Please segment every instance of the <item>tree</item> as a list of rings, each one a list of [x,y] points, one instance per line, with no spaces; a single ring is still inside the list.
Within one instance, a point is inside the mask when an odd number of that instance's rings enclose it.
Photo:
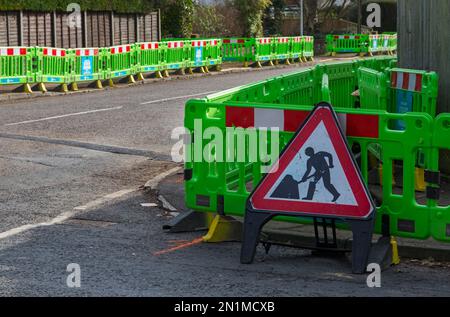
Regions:
[[[272,6],[267,8],[265,13],[265,17],[264,21],[265,27],[271,35],[282,35],[283,20],[284,18],[283,12],[285,8],[286,4],[285,0],[272,0]]]
[[[178,37],[187,38],[191,37],[192,33],[193,24],[194,2],[193,0],[162,0],[161,3],[162,27],[162,31],[165,37]]]
[[[244,32],[243,36],[250,37],[255,37],[263,35],[263,18],[265,10],[272,4],[272,0],[231,0],[232,3],[236,8],[239,12],[239,21],[243,26]]]
[[[193,31],[198,34],[202,37],[214,37],[221,36],[227,33],[227,28],[224,22],[225,18],[220,9],[222,9],[216,4],[206,5],[197,3],[194,7],[194,12]]]
[[[305,18],[305,22],[307,31],[311,33],[315,33],[316,27],[320,22],[326,19],[331,18],[342,18],[347,15],[348,15],[349,11],[357,5],[357,0],[304,0]]]

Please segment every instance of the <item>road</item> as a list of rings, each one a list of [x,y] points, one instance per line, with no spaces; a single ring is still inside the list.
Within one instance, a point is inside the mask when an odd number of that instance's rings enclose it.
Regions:
[[[0,104],[0,295],[45,296],[67,296],[78,295],[165,296],[356,295],[376,296],[387,295],[450,295],[448,268],[431,267],[408,262],[386,273],[386,287],[376,290],[367,288],[364,276],[353,276],[348,273],[348,262],[342,259],[314,258],[309,252],[278,248],[267,257],[261,253],[255,266],[239,265],[239,244],[234,243],[219,245],[194,244],[191,248],[157,255],[159,251],[200,238],[200,233],[173,235],[164,234],[160,228],[171,216],[159,207],[143,207],[140,203],[158,203],[155,195],[140,188],[147,181],[178,166],[170,160],[170,150],[174,142],[170,138],[172,130],[183,125],[184,104],[188,99],[285,73],[296,69],[271,69],[266,70],[154,83],[87,93],[22,100]],[[80,263],[83,286],[77,290],[66,286],[66,266],[70,263]]]

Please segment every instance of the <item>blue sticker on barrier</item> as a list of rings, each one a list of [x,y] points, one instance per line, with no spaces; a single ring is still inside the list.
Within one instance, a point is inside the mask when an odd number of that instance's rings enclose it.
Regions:
[[[396,113],[402,114],[413,111],[413,92],[407,91],[398,90],[397,93]],[[395,129],[398,130],[402,131],[406,130],[406,125],[404,121],[397,120],[395,124]]]
[[[203,57],[203,47],[196,47],[195,52],[195,65],[198,65],[202,63]]]
[[[144,67],[144,71],[152,71],[157,70],[157,67]]]
[[[62,80],[62,78],[54,77],[47,77],[46,76],[45,81],[50,83],[55,82],[61,82]]]
[[[20,83],[20,78],[2,78],[1,80],[0,78],[0,83],[5,84],[9,84]]]
[[[83,56],[81,59],[81,74],[84,76],[89,76],[93,75],[93,56]]]
[[[126,76],[127,74],[127,72],[126,71],[122,71],[120,72],[116,72],[112,75],[114,75],[114,77],[119,77]]]
[[[378,41],[379,40],[375,39],[373,41],[373,46],[375,49],[378,48]]]
[[[94,79],[94,76],[90,75],[92,76],[80,76],[80,79],[81,81],[92,80]]]

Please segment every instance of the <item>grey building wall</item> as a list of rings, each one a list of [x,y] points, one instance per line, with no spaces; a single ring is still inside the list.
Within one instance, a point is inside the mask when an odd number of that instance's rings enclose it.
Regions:
[[[403,68],[408,68],[430,70],[436,71],[439,75],[440,86],[439,87],[438,112],[450,112],[450,0],[398,0],[398,49],[399,65]]]

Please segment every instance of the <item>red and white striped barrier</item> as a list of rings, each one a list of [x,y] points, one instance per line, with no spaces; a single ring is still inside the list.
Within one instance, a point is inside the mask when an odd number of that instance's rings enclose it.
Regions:
[[[271,42],[271,38],[260,38],[259,41],[260,44],[270,44]]]
[[[176,41],[174,42],[168,42],[167,44],[169,49],[170,48],[182,48],[184,47],[184,43],[181,41]]]
[[[144,50],[149,50],[158,49],[159,47],[159,43],[157,42],[150,42],[146,43],[142,43],[141,45],[141,49]]]
[[[100,50],[91,48],[92,49],[76,49],[75,52],[76,56],[98,56]]]
[[[304,38],[306,42],[313,42],[313,37],[311,36],[305,36]]]
[[[0,48],[0,56],[23,56],[27,54],[27,48],[17,47],[10,48],[4,47],[5,48]]]
[[[422,90],[422,83],[423,75],[421,74],[410,73],[404,72],[399,72],[393,71],[391,74],[391,87],[397,89],[401,89],[413,92],[421,92]]]
[[[111,55],[112,54],[120,54],[127,53],[131,51],[131,46],[129,45],[123,45],[119,46],[115,46],[110,48]]]
[[[49,48],[43,48],[43,54],[44,56],[48,56],[65,57],[66,55],[66,51],[65,49]]]
[[[293,40],[294,42],[298,43],[302,41],[302,37],[294,37]]]
[[[311,113],[307,111],[270,109],[245,107],[236,107],[226,106],[226,127],[255,128],[278,128],[282,132],[296,132],[301,125]],[[338,116],[342,128],[347,136],[354,137],[373,138],[377,139],[379,136],[379,117],[376,115],[354,114],[339,114]]]
[[[278,43],[288,43],[289,42],[289,38],[285,37],[286,38],[280,38],[278,39]]]

